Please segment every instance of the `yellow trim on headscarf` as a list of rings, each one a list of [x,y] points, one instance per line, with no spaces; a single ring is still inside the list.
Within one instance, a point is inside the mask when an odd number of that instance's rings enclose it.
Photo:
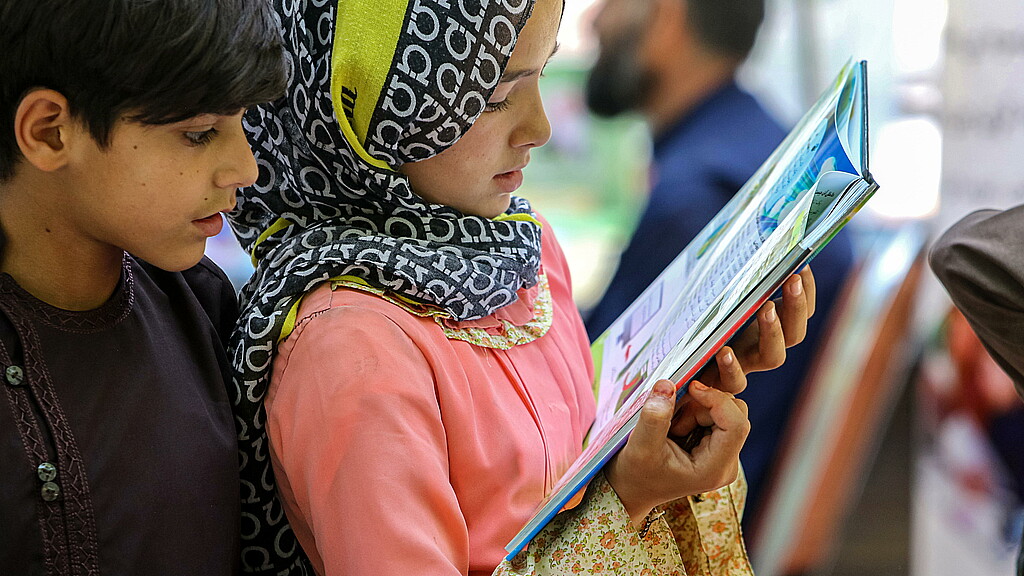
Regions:
[[[255,256],[257,247],[270,236],[279,231],[293,225],[293,223],[283,218],[278,218],[274,223],[261,233],[252,246],[250,255],[253,267],[257,267],[257,261]]]
[[[334,277],[329,280],[333,283],[341,282],[348,283],[357,284],[364,287],[373,287],[370,283],[360,277],[348,275]]]
[[[300,295],[290,308],[283,323],[281,332],[277,339],[277,344],[279,344],[287,338],[291,334],[294,329],[297,317],[299,307],[303,299],[304,295]]]
[[[336,118],[352,149],[367,163],[378,168],[392,170],[388,164],[371,156],[364,148],[372,116],[375,110],[393,61],[408,8],[400,10],[378,0],[338,0],[331,64],[331,96]],[[356,95],[354,99],[342,89],[354,90]],[[346,112],[346,106],[352,115]]]
[[[334,290],[339,286],[346,286],[360,288],[375,294],[385,294],[383,290],[375,287],[360,277],[348,275],[342,275],[328,279]],[[294,330],[300,305],[305,294],[302,294],[291,306],[283,322],[281,332],[277,340],[278,344],[286,339]],[[399,294],[389,293],[390,297],[408,305],[422,308],[426,305]],[[436,313],[448,318],[447,313],[440,310]]]
[[[532,214],[522,213],[515,213],[511,214],[502,214],[492,219],[495,221],[522,221],[531,222],[542,228],[543,224]]]
[[[538,277],[539,288],[537,297],[534,303],[534,317],[524,325],[516,325],[504,319],[500,320],[501,328],[496,332],[491,329],[469,326],[460,327],[458,322],[452,323],[451,314],[444,310],[435,306],[419,304],[401,295],[374,287],[361,278],[350,276],[343,276],[332,279],[332,289],[347,288],[362,291],[379,297],[418,317],[433,319],[442,329],[449,340],[460,340],[481,347],[504,350],[508,350],[518,345],[529,343],[545,335],[553,324],[553,312],[552,297],[546,275],[542,271]]]
[[[374,291],[380,291],[380,289],[375,287],[364,279],[354,276],[347,275],[331,278],[330,281],[335,285],[356,285],[364,288],[368,288]],[[392,293],[392,297],[414,306],[427,306],[426,304],[400,294]]]

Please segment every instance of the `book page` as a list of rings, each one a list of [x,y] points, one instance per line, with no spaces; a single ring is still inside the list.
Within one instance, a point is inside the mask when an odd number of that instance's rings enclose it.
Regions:
[[[592,346],[596,370],[594,389],[598,404],[594,430],[615,420],[615,412],[628,405],[635,396],[644,393],[643,382],[652,387],[659,366],[670,352],[699,334],[698,323],[706,324],[715,318],[707,313],[716,305],[716,298],[730,289],[730,282],[747,270],[758,270],[768,255],[755,260],[761,249],[767,239],[802,201],[807,198],[807,216],[803,223],[813,223],[833,208],[838,195],[831,187],[816,193],[815,186],[820,175],[834,171],[858,175],[859,153],[851,155],[844,145],[851,135],[858,138],[860,123],[855,112],[860,87],[859,67],[849,63],[836,82],[744,187],[694,239],[662,274]],[[737,294],[732,301],[719,304],[725,309],[743,295]]]
[[[754,287],[774,264],[803,239],[805,226],[810,210],[812,195],[804,195],[797,201],[789,204],[786,217],[768,232],[754,220],[738,228],[725,250],[713,256],[718,266],[713,274],[701,274],[696,283],[691,283],[685,297],[678,298],[674,306],[663,306],[664,316],[661,325],[650,331],[651,335],[631,357],[624,357],[618,365],[607,359],[603,370],[619,388],[616,395],[609,394],[604,400],[610,403],[601,407],[595,428],[615,418],[615,413],[637,396],[645,397],[657,379],[670,377],[680,363],[671,358],[686,358],[706,339],[708,330],[713,329]],[[607,372],[614,366],[617,372]]]
[[[850,79],[844,86],[836,103],[835,122],[837,130],[843,149],[847,151],[852,165],[856,167],[856,173],[864,174],[868,171],[867,154],[866,113],[867,109],[866,96],[866,75],[864,71],[865,63],[847,64],[857,67]]]

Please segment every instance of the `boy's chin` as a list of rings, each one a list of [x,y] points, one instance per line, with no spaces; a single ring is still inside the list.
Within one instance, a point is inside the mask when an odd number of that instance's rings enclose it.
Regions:
[[[199,263],[205,254],[206,241],[196,247],[180,248],[176,250],[162,250],[164,251],[153,250],[152,253],[137,253],[129,251],[134,256],[156,267],[169,272],[178,272],[186,270],[193,267]]]

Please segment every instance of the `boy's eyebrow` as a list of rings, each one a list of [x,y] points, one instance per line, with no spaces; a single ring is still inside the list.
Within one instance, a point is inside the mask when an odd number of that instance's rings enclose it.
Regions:
[[[501,83],[505,83],[514,81],[524,77],[538,73],[541,70],[531,69],[521,69],[519,70],[506,70],[501,77],[499,81]],[[560,44],[556,43],[547,60],[550,61],[560,49]]]
[[[175,123],[175,125],[196,125],[216,123],[219,120],[220,116],[212,113],[201,113]]]

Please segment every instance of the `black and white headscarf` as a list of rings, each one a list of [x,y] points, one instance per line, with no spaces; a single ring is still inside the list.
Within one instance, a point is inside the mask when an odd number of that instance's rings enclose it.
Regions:
[[[379,288],[443,310],[459,321],[484,317],[515,301],[518,289],[536,284],[540,262],[540,230],[525,199],[514,198],[506,215],[495,219],[466,216],[450,207],[428,203],[411,191],[408,180],[395,169],[404,163],[433,157],[457,141],[483,111],[533,7],[533,0],[274,0],[284,36],[290,83],[285,98],[252,110],[244,120],[259,167],[258,183],[241,191],[230,224],[252,258],[257,271],[242,292],[243,312],[230,344],[236,393],[234,400],[241,454],[243,563],[245,572],[273,574],[311,573],[284,515],[270,463],[263,400],[269,384],[273,355],[289,315],[301,296],[323,281],[339,276],[356,276]]]

